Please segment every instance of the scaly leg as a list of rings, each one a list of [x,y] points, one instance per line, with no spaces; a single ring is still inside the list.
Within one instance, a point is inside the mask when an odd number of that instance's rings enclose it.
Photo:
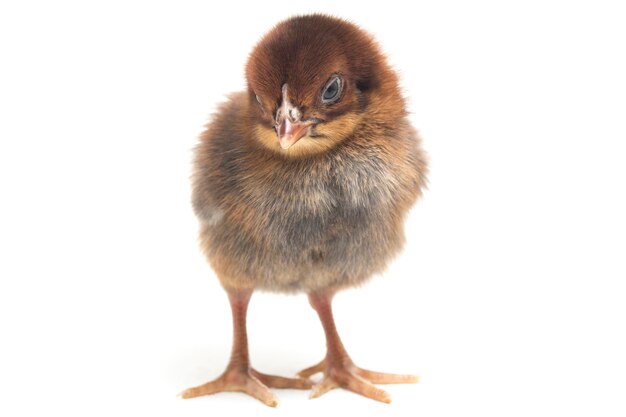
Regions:
[[[269,406],[275,407],[278,403],[277,399],[268,387],[279,388],[287,388],[308,389],[313,385],[306,379],[295,379],[263,374],[251,368],[249,358],[246,327],[246,317],[247,309],[252,292],[248,291],[228,292],[233,318],[233,342],[231,355],[229,363],[223,374],[216,379],[205,384],[185,390],[181,395],[184,399],[221,392],[231,392],[235,391],[247,393]]]
[[[390,396],[384,391],[377,388],[373,384],[415,383],[419,380],[418,376],[391,374],[370,371],[356,367],[347,353],[340,339],[334,322],[331,305],[333,293],[327,292],[315,292],[309,294],[309,302],[318,314],[325,332],[327,344],[327,353],[325,359],[316,365],[302,371],[297,375],[307,378],[319,372],[324,372],[324,377],[321,382],[315,385],[311,394],[311,398],[316,398],[336,387],[341,387],[375,400],[387,403],[391,401]]]

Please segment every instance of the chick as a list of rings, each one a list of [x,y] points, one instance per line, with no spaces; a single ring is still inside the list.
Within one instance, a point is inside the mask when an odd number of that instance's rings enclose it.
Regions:
[[[372,384],[415,383],[418,377],[375,372],[355,367],[340,339],[333,320],[330,300],[337,291],[361,284],[383,270],[404,244],[403,224],[406,213],[415,202],[425,184],[426,163],[417,133],[409,122],[397,78],[373,38],[352,23],[324,15],[297,16],[278,24],[262,38],[250,55],[246,68],[247,91],[233,94],[217,111],[195,150],[193,182],[193,206],[200,222],[200,245],[229,297],[232,309],[234,334],[231,359],[224,373],[214,381],[182,392],[184,399],[225,391],[242,391],[273,407],[278,402],[268,387],[308,389],[313,385],[307,378],[321,371],[324,377],[312,389],[311,397],[318,397],[332,388],[342,387],[378,401],[389,402],[389,395]],[[326,336],[327,352],[322,362],[299,373],[300,378],[293,379],[263,374],[250,367],[246,333],[246,310],[253,290],[288,293],[305,292],[320,318]]]

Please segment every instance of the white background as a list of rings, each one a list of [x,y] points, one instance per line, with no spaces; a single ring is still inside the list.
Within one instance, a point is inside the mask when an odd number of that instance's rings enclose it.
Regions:
[[[392,2],[341,4],[337,1],[240,3],[232,0],[221,2],[1,2],[0,16],[0,414],[13,416],[49,414],[76,415],[329,415],[344,411],[354,415],[486,416],[625,415],[625,379],[626,121],[625,13],[614,2]],[[395,400],[387,406],[338,390],[312,401],[304,391],[275,391],[282,403],[275,411],[241,394],[224,394],[186,401],[175,397],[181,390],[216,377],[226,364],[230,347],[230,315],[226,297],[196,245],[197,224],[191,210],[189,181],[191,150],[209,114],[228,92],[244,89],[243,66],[253,45],[274,23],[293,14],[318,10],[351,19],[375,35],[400,73],[414,124],[420,129],[431,160],[430,188],[407,221],[407,248],[383,277],[336,297],[336,317],[341,335],[356,364],[379,371],[416,373],[423,377],[418,385],[386,387]],[[253,364],[262,371],[289,375],[320,360],[325,350],[322,328],[303,295],[257,294],[250,305],[249,331]]]

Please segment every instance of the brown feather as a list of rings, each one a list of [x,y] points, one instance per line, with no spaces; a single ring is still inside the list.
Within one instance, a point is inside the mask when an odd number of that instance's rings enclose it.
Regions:
[[[246,68],[248,91],[234,94],[217,111],[195,150],[193,185],[193,207],[201,223],[201,245],[223,286],[229,289],[255,289],[285,292],[337,289],[357,285],[383,269],[404,244],[403,224],[405,216],[425,185],[426,162],[417,133],[406,117],[405,103],[399,90],[397,77],[371,37],[351,23],[322,15],[294,17],[278,25],[264,37],[252,52]],[[273,116],[282,98],[281,89],[286,82],[290,100],[303,109],[304,116],[319,119],[313,135],[304,137],[288,150],[279,148]],[[324,105],[319,99],[322,88],[332,74],[341,74],[345,82],[341,99],[333,105]]]

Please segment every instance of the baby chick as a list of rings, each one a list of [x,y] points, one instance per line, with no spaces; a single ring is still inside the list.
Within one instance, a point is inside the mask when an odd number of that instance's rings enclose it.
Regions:
[[[340,339],[333,320],[330,300],[338,290],[359,285],[383,270],[404,244],[403,224],[406,213],[415,202],[425,184],[426,161],[416,132],[409,122],[397,78],[373,38],[352,23],[324,15],[297,16],[280,23],[262,38],[250,55],[246,68],[247,90],[233,95],[216,113],[196,148],[193,181],[193,206],[201,224],[200,239],[202,249],[228,295],[233,315],[233,345],[230,361],[224,373],[214,381],[182,392],[184,399],[226,391],[242,391],[273,407],[278,403],[270,388],[311,388],[310,376],[323,371],[323,380],[314,386],[311,397],[318,397],[332,388],[342,387],[378,401],[389,402],[389,395],[372,384],[417,382],[417,377],[375,372],[355,367]],[[326,336],[327,354],[320,363],[304,370],[294,379],[263,374],[250,367],[246,331],[246,310],[254,290],[289,293],[306,292],[321,321]]]

